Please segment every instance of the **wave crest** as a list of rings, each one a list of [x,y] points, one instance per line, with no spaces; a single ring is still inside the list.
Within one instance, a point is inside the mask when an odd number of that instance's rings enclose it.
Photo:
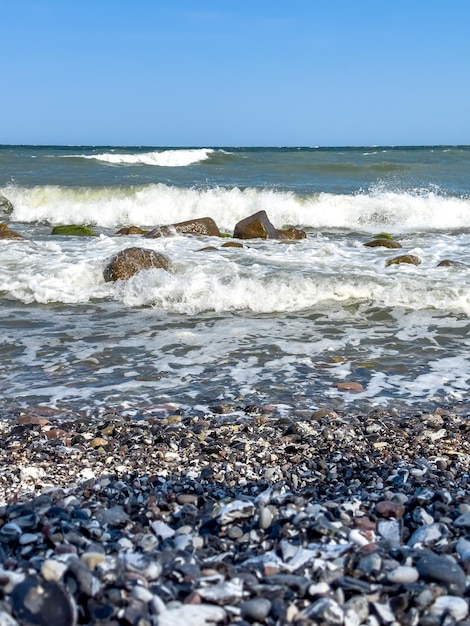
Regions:
[[[168,150],[137,153],[125,153],[125,154],[113,152],[89,155],[74,155],[74,158],[79,158],[92,159],[115,165],[144,165],[164,167],[183,167],[207,160],[215,150],[208,148],[199,148],[197,149],[174,149]]]

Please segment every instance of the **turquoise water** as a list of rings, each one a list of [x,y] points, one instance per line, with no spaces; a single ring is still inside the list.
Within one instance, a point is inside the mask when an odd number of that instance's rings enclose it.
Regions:
[[[0,146],[0,218],[28,241],[0,241],[0,355],[0,380],[4,409],[34,405],[65,406],[92,411],[111,407],[137,415],[152,413],[171,402],[184,411],[222,401],[290,406],[307,411],[324,405],[365,407],[391,405],[429,407],[466,402],[470,377],[468,342],[470,307],[470,147],[256,148],[213,147],[201,148]],[[305,229],[308,238],[293,244],[255,240],[241,248],[204,253],[200,248],[221,245],[219,240],[177,236],[154,240],[115,235],[118,228],[132,224],[147,228],[210,215],[225,233],[231,234],[237,221],[263,209],[277,228],[291,225]],[[118,251],[137,244],[169,255],[176,269],[171,275],[160,269],[142,273],[125,283],[105,284],[102,271],[110,257]],[[373,235],[385,231],[397,238],[405,252],[420,257],[421,265],[386,266],[398,251],[363,247]],[[69,223],[91,224],[98,236],[93,238],[52,237],[51,226]],[[364,391],[354,395],[338,392],[337,383],[343,381],[360,381]],[[455,266],[437,267],[442,259],[451,259]]]

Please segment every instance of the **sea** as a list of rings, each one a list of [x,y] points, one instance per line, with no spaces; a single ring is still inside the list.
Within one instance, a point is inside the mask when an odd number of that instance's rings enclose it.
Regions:
[[[115,410],[137,419],[173,413],[203,413],[214,406],[230,405],[237,411],[251,404],[274,410],[307,413],[322,408],[345,411],[384,408],[433,411],[436,407],[467,406],[470,384],[470,146],[262,147],[194,147],[20,146],[0,145],[0,221],[24,236],[26,240],[0,240],[0,411],[69,410],[98,414]],[[154,269],[140,272],[127,281],[104,282],[103,270],[112,255],[134,245],[154,250],[169,256],[174,270]],[[247,240],[242,248],[220,248],[230,237],[237,222],[263,209],[276,229],[292,225],[307,232],[301,241]],[[116,234],[120,228],[133,225],[147,229],[201,217],[212,217],[226,238],[175,235],[155,239]],[[52,227],[65,224],[89,225],[97,232],[95,237],[51,235]],[[363,245],[381,233],[401,243],[401,250]],[[419,257],[420,265],[386,263],[400,253]],[[342,390],[343,382],[360,383],[355,392]]]

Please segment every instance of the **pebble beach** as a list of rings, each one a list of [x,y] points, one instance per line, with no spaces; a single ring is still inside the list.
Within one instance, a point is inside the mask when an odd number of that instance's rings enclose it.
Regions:
[[[0,530],[0,625],[99,624],[110,626],[121,624],[166,626],[223,624],[380,626],[385,625],[469,625],[467,592],[470,561],[470,453],[468,407],[462,405],[428,412],[373,409],[368,412],[336,412],[325,407],[309,413],[273,406],[219,404],[205,413],[162,406],[161,416],[136,420],[115,412],[85,413],[37,407],[28,411],[10,410],[1,421]]]

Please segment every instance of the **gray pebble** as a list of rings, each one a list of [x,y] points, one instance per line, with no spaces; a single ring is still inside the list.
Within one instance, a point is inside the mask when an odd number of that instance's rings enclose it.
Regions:
[[[268,599],[264,598],[255,598],[241,603],[240,608],[242,617],[250,620],[259,621],[263,621],[268,615],[271,609],[271,603]]]

